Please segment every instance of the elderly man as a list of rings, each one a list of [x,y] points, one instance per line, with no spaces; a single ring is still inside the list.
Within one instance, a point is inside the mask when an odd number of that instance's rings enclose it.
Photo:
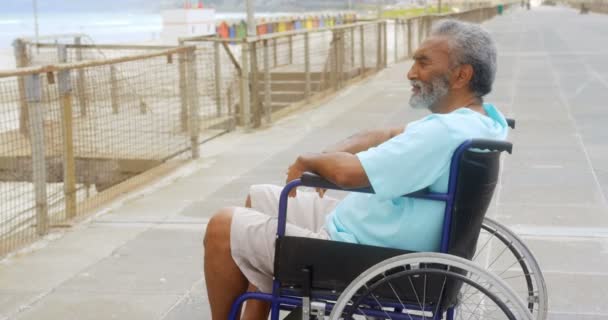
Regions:
[[[466,139],[475,138],[504,139],[507,134],[507,123],[499,111],[492,105],[483,103],[483,97],[491,91],[496,71],[496,49],[488,33],[476,25],[446,19],[435,25],[429,37],[414,54],[414,63],[407,75],[412,87],[411,107],[431,110],[431,114],[404,127],[380,129],[356,134],[322,153],[301,155],[289,168],[286,181],[298,178],[305,171],[315,172],[333,183],[346,188],[373,186],[375,195],[352,193],[340,201],[312,192],[299,192],[295,198],[289,201],[287,235],[327,239],[421,251],[438,251],[440,242],[444,203],[399,197],[405,194],[428,187],[431,191],[447,192],[450,159],[454,150]],[[205,275],[213,320],[226,320],[233,300],[247,290],[257,289],[267,293],[271,290],[278,201],[280,186],[252,186],[245,208],[226,208],[219,211],[209,222],[205,237]],[[265,319],[268,313],[268,306],[261,302],[249,302],[243,318],[250,319]]]

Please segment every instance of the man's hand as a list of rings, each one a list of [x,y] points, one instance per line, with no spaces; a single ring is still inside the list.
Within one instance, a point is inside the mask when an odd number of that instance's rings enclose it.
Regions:
[[[289,168],[287,174],[287,182],[300,178],[304,172],[309,171],[317,174],[332,183],[344,188],[353,188],[366,187],[370,185],[368,178],[357,156],[346,152],[333,152],[335,153],[312,154],[301,155]],[[289,195],[293,198],[296,194],[294,189]],[[322,197],[325,190],[317,190]]]
[[[294,180],[300,178],[302,175],[306,170],[300,160],[298,159],[288,168],[287,175],[286,183],[290,183],[289,182]],[[296,188],[295,188],[293,189],[292,189],[289,195],[291,197],[295,197],[296,195]]]
[[[288,168],[286,183],[288,183],[293,180],[296,179],[300,178],[305,171],[307,171],[302,164],[302,163],[297,160]],[[322,198],[327,190],[322,188],[316,188],[316,191],[319,195]],[[290,193],[289,197],[295,197],[296,195],[296,189],[293,189]]]

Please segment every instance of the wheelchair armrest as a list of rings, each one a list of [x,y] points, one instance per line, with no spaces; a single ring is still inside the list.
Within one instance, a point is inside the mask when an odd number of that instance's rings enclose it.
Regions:
[[[350,191],[366,193],[375,193],[372,187],[348,189],[343,188],[333,183],[314,173],[310,172],[304,172],[300,179],[303,186],[319,188],[325,189],[338,190]]]
[[[326,189],[346,191],[352,192],[369,193],[375,193],[374,189],[370,186],[371,187],[358,188],[346,189],[334,184],[320,176],[314,173],[310,172],[304,172],[300,179],[302,186],[312,187]],[[427,188],[408,194],[402,196],[405,197],[419,197],[423,198],[430,193]]]

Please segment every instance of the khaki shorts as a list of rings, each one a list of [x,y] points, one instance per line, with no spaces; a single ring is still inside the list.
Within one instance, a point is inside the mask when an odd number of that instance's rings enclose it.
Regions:
[[[271,185],[254,185],[250,189],[251,208],[236,208],[232,219],[230,244],[232,257],[247,279],[262,292],[270,293],[272,288],[275,242],[277,229],[279,196],[283,187]],[[325,196],[321,199],[316,192],[298,190],[296,198],[289,198],[287,213],[286,235],[293,236],[323,239],[329,239],[329,235],[324,228],[325,218],[337,205],[339,200]]]

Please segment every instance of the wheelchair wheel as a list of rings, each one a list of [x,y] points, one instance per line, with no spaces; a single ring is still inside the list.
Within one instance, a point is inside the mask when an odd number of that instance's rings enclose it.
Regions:
[[[471,261],[459,257],[438,253],[414,253],[399,256],[383,261],[368,269],[353,281],[338,298],[330,315],[330,320],[367,318],[382,319],[490,319],[529,320],[534,319],[522,300],[500,279]]]
[[[475,255],[472,260],[482,268],[491,272],[496,275],[509,285],[527,305],[534,319],[543,320],[547,319],[547,312],[548,298],[546,286],[541,270],[535,258],[522,240],[506,227],[491,219],[485,217],[482,227]]]

